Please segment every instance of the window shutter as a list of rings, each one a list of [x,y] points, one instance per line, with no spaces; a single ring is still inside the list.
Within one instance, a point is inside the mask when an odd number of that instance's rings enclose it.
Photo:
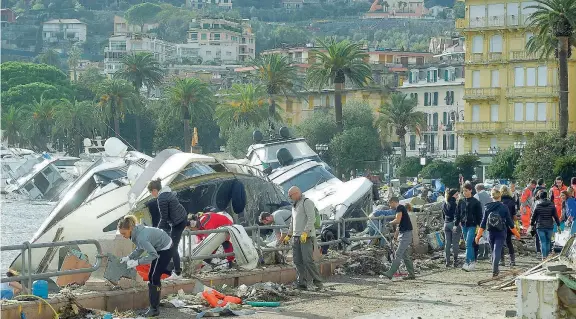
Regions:
[[[444,70],[444,79],[445,81],[449,81],[449,72],[448,70]]]
[[[438,105],[438,92],[434,92],[433,97],[433,105]]]
[[[411,71],[409,74],[409,83],[413,83],[413,74]]]
[[[430,71],[427,71],[427,82],[430,82],[431,80]]]
[[[438,74],[436,70],[434,71],[433,72],[433,82],[437,82],[437,78]]]
[[[428,106],[428,99],[429,93],[426,92],[424,95],[424,106]]]

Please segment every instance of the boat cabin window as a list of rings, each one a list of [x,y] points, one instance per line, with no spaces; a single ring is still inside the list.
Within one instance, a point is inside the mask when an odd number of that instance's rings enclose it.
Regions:
[[[177,182],[193,177],[209,174],[215,173],[215,169],[214,171],[210,166],[204,164],[198,163],[190,163],[186,168],[179,172],[172,182],[173,183]]]
[[[105,152],[105,149],[102,147],[103,148],[93,147],[87,149],[89,154],[101,153]]]
[[[284,148],[288,149],[292,155],[294,159],[298,159],[310,157],[317,156],[315,152],[311,149],[305,141],[296,141],[298,142],[293,142],[277,144],[267,145],[262,148],[255,150],[251,159],[251,165],[260,164],[263,162],[267,163],[272,162],[276,162],[277,160],[276,154],[279,149]]]
[[[57,166],[74,166],[75,162],[79,161],[77,160],[79,159],[58,159],[54,164]]]
[[[336,177],[330,173],[325,169],[321,166],[315,166],[281,183],[281,185],[287,195],[289,187],[296,186],[300,188],[303,193],[313,188],[318,185],[323,183]]]

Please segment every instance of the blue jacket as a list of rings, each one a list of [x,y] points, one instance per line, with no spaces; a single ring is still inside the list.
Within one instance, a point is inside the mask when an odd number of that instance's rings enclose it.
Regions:
[[[508,208],[501,202],[491,202],[486,204],[480,228],[485,229],[487,224],[488,217],[490,213],[496,211],[500,215],[506,226],[508,229],[514,228],[514,224],[510,215]]]

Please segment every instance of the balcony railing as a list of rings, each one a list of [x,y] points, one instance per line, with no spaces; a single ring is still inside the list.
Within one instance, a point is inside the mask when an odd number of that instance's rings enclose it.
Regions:
[[[469,62],[472,63],[480,63],[484,62],[484,57],[483,53],[471,53],[469,57]]]
[[[466,88],[465,91],[464,99],[467,100],[493,100],[497,99],[500,95],[500,88]]]
[[[496,132],[500,132],[504,131],[504,127],[505,123],[501,122],[460,122],[456,124],[456,131],[459,133],[483,133]]]
[[[535,132],[542,132],[554,130],[558,129],[558,121],[519,121],[517,122],[506,122],[506,131],[512,133]]]
[[[529,25],[528,20],[529,15],[512,15],[508,16],[502,15],[497,16],[479,17],[472,19],[456,19],[456,29],[470,29],[489,28],[496,29],[506,27],[514,28],[521,27],[525,27]]]
[[[528,53],[525,51],[511,51],[509,56],[509,60],[518,61],[537,60],[538,58],[538,56],[534,54]]]
[[[557,86],[540,86],[542,87],[534,86],[527,86],[523,87],[512,87],[507,89],[507,97],[511,98],[534,97],[558,97],[559,91]]]
[[[492,52],[488,53],[488,61],[492,62],[496,62],[503,61],[503,54],[500,52]]]

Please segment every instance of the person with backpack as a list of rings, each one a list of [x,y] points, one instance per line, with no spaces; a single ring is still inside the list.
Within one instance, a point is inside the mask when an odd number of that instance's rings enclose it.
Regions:
[[[507,229],[510,229],[517,239],[520,239],[520,235],[515,228],[508,209],[501,201],[501,193],[499,190],[493,189],[491,194],[494,201],[486,205],[482,221],[475,240],[479,242],[482,235],[486,229],[489,233],[489,240],[492,251],[492,269],[493,277],[499,276],[499,263],[501,256],[502,248],[506,238]]]
[[[442,214],[444,221],[445,245],[445,267],[458,267],[459,242],[461,233],[460,222],[460,216],[459,211],[457,208],[457,201],[459,194],[457,189],[446,189],[445,194],[446,199],[442,207]],[[453,255],[454,262],[451,261]]]
[[[395,253],[395,257],[388,271],[384,273],[384,276],[391,280],[398,269],[402,260],[404,263],[409,276],[402,278],[405,280],[411,280],[415,279],[414,267],[412,262],[410,249],[413,239],[413,227],[407,208],[399,203],[398,197],[393,197],[389,199],[389,204],[390,208],[395,209],[396,213],[395,219],[390,222],[391,225],[398,225],[397,232],[398,247]]]
[[[531,227],[535,227],[540,241],[542,255],[542,259],[547,258],[551,251],[551,241],[554,229],[554,224],[557,224],[557,229],[560,233],[560,221],[556,213],[556,209],[553,203],[548,200],[548,193],[544,190],[539,191],[539,202],[536,206],[531,218]]]
[[[296,267],[297,277],[296,288],[306,290],[311,283],[319,289],[323,288],[323,281],[320,275],[318,268],[313,259],[313,254],[316,247],[316,226],[318,223],[318,213],[313,201],[305,197],[297,186],[292,186],[288,191],[288,197],[293,201],[292,210],[292,221],[290,225],[288,235],[284,237],[284,242],[287,243],[292,239],[293,254],[293,260]]]
[[[502,185],[500,188],[500,192],[503,194],[501,198],[502,202],[508,209],[510,216],[516,226],[516,203],[510,191],[506,185]],[[510,258],[510,265],[511,267],[515,266],[515,254],[514,247],[512,241],[512,233],[508,228],[505,245],[508,249],[509,254]],[[502,250],[501,265],[505,265],[505,257],[504,250]]]
[[[459,209],[459,214],[461,218],[461,223],[466,244],[466,259],[462,269],[466,271],[473,271],[475,268],[477,255],[475,254],[474,239],[477,227],[481,224],[482,218],[482,207],[480,201],[472,195],[474,188],[472,184],[466,182],[463,186],[462,192],[464,199],[460,201],[458,209]]]

